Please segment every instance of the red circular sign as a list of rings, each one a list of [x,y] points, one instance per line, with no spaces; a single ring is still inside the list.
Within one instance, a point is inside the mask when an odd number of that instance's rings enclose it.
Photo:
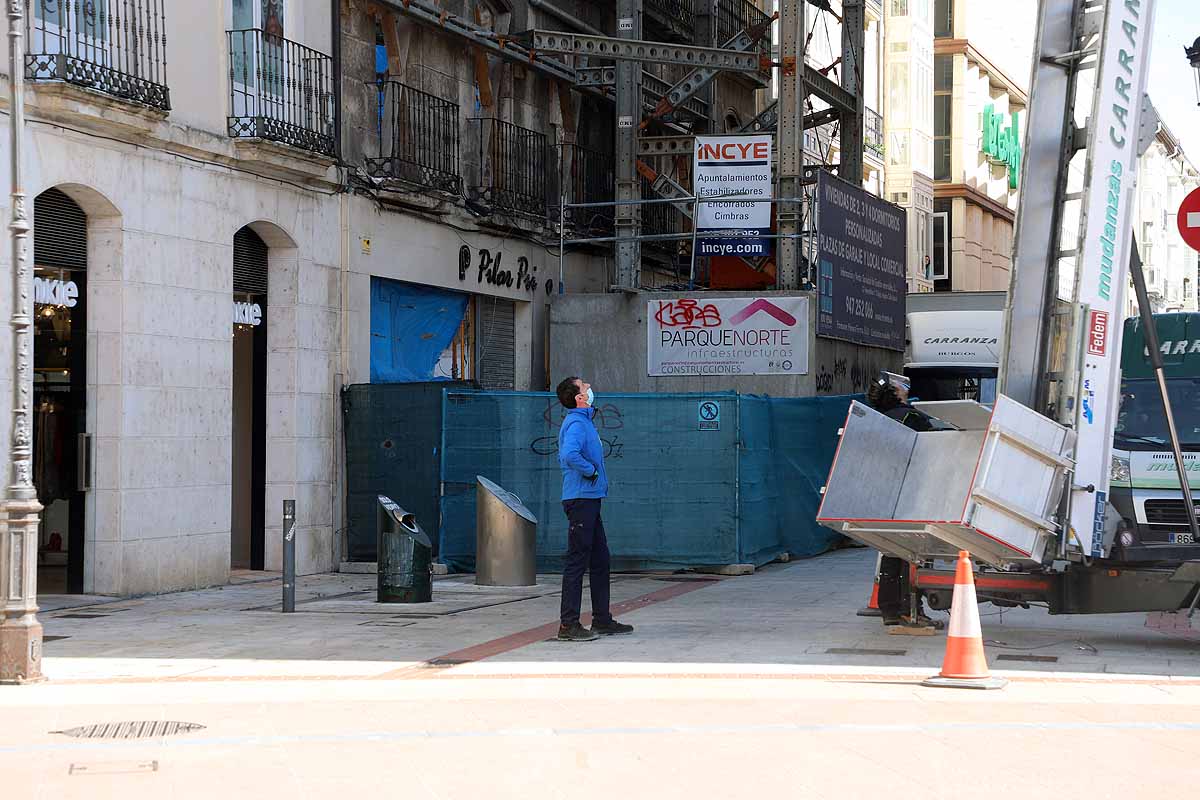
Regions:
[[[1200,189],[1196,189],[1189,194],[1181,204],[1178,215],[1178,227],[1183,240],[1193,249],[1200,251]]]

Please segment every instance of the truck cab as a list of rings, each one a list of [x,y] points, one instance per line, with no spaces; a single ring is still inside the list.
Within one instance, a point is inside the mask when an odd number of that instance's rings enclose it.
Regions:
[[[1126,319],[1121,358],[1121,402],[1115,431],[1110,471],[1109,501],[1122,518],[1110,554],[1117,562],[1174,563],[1200,558],[1200,542],[1194,542],[1171,448],[1158,385],[1146,351],[1144,331],[1138,318]],[[1192,491],[1200,494],[1200,313],[1166,313],[1154,315],[1163,360],[1165,377]],[[1086,405],[1088,388],[1085,383],[1082,400]]]
[[[910,397],[922,401],[973,400],[985,405],[995,403],[1005,292],[946,292],[942,293],[914,293],[907,296],[907,336],[904,371],[911,383]]]

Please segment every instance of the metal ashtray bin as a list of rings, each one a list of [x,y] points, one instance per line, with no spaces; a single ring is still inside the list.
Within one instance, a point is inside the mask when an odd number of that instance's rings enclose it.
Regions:
[[[381,603],[419,603],[432,601],[432,580],[431,575],[432,543],[413,515],[400,507],[389,498],[381,495],[378,499],[377,534],[377,601]]]
[[[531,586],[536,584],[536,518],[517,496],[484,477],[477,475],[477,511],[476,584],[491,586]]]

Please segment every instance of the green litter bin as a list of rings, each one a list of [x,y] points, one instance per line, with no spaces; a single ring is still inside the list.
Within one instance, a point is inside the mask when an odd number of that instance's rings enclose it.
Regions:
[[[378,500],[377,533],[377,601],[381,603],[422,603],[432,601],[432,580],[431,576],[432,544],[412,513],[407,512],[386,496],[379,495]]]

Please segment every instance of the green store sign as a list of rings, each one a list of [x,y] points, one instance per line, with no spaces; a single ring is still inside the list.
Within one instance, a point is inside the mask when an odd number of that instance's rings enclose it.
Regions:
[[[1002,127],[1005,117],[1001,114],[996,113],[992,104],[988,104],[983,111],[983,132],[982,151],[991,161],[1006,165],[1008,173],[1008,182],[1011,189],[1017,189],[1022,154],[1019,131],[1018,112],[1010,113],[1010,126]]]

